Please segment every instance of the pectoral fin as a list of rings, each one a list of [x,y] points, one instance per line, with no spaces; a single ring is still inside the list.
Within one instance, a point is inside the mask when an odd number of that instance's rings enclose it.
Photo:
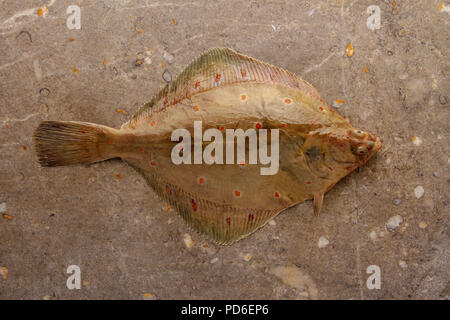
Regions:
[[[315,194],[314,197],[314,213],[317,217],[318,216],[321,210],[323,202],[324,195],[323,193],[321,194]]]

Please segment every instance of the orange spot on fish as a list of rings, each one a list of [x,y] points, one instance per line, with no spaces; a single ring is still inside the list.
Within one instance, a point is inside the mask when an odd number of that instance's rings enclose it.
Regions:
[[[198,106],[194,106],[193,108],[196,112],[197,110],[198,112],[199,108]]]
[[[225,129],[224,125],[223,127],[222,125],[220,128],[221,131],[224,131]]]
[[[254,219],[254,215],[253,214],[249,214],[248,219],[250,222]]]
[[[168,101],[168,97],[166,97],[163,103],[165,105],[167,105]]]
[[[118,179],[121,179],[121,174],[119,173],[114,176]]]
[[[126,111],[122,109],[117,109],[117,112],[122,114],[126,114]]]
[[[75,40],[76,39],[72,37],[68,39],[70,43],[71,42]]]
[[[111,145],[114,143],[111,139],[108,143]]]
[[[219,82],[221,78],[221,74],[216,74],[215,81],[215,82]]]
[[[319,107],[319,110],[322,111],[324,110],[323,107]]]
[[[234,193],[236,197],[240,197],[241,194],[240,191],[236,190],[235,189]]]
[[[191,205],[195,213],[197,210],[197,204],[195,200],[193,199],[191,199]]]
[[[247,99],[247,96],[244,94],[241,95],[241,100],[243,100],[243,101]]]
[[[150,125],[153,126],[155,126],[155,121],[151,121]]]
[[[261,127],[262,127],[260,123],[258,123],[255,125],[256,129],[261,129]]]
[[[22,146],[23,150],[26,151],[27,151],[27,146]]]
[[[287,98],[283,101],[287,104],[290,104],[292,102],[291,99]]]
[[[243,69],[241,69],[241,75],[243,78],[246,77],[246,71]]]
[[[200,85],[200,81],[196,81],[195,85],[195,89],[197,89]]]
[[[363,71],[365,73],[369,72],[368,71],[368,67],[366,66]]]
[[[205,178],[201,177],[199,179],[199,184],[204,184],[205,180]]]

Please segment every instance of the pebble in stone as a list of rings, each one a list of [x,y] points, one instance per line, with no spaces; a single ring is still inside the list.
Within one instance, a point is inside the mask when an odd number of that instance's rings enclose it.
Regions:
[[[169,53],[166,51],[164,51],[163,56],[166,61],[170,64],[173,63],[174,59],[174,56]]]
[[[375,231],[372,231],[369,235],[369,237],[373,240],[375,240],[377,237],[377,235]]]
[[[419,226],[422,230],[423,229],[427,227],[427,223],[423,221],[422,220],[419,224]]]
[[[144,300],[156,300],[156,296],[154,294],[150,293],[144,293],[143,296]]]
[[[172,77],[170,72],[166,69],[166,71],[165,69],[162,75],[163,80],[168,83],[170,83],[172,81]]]
[[[411,142],[412,141],[414,145],[419,146],[421,146],[423,142],[422,138],[415,136],[411,138]]]
[[[388,229],[393,230],[399,227],[403,222],[403,218],[399,215],[395,215],[388,220],[386,225]]]
[[[2,279],[6,279],[8,275],[8,268],[4,267],[1,267],[0,265],[0,275],[4,278]]]
[[[318,247],[320,248],[324,248],[325,247],[329,244],[329,240],[323,236],[322,235],[319,239],[318,243]]]
[[[420,199],[424,194],[424,188],[420,185],[418,186],[414,189],[414,193],[417,199]]]
[[[243,256],[243,259],[246,261],[250,261],[252,259],[252,255],[251,254],[247,254]]]
[[[398,263],[400,267],[404,269],[407,268],[407,263],[405,261],[401,260],[398,262]]]
[[[219,259],[216,257],[210,260],[211,265],[212,264],[216,263]]]
[[[0,213],[2,213],[6,212],[6,203],[4,202],[5,203],[0,203]]]
[[[183,241],[187,248],[192,248],[193,244],[193,242],[191,236],[189,234],[185,234],[183,237]]]
[[[396,205],[400,205],[402,203],[402,199],[398,198],[395,198],[393,201],[394,204]]]
[[[433,172],[433,176],[436,177],[438,177],[438,172]]]
[[[273,220],[270,220],[268,224],[272,226],[275,226],[276,224],[277,223]]]

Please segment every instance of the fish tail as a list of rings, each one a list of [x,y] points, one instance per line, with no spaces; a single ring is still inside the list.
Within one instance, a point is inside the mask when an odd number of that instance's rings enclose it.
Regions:
[[[85,122],[65,121],[43,121],[37,128],[34,133],[33,139],[39,163],[44,167],[61,166],[79,164],[88,164],[105,160],[119,156],[114,147],[114,143],[118,134],[118,130],[104,126]]]

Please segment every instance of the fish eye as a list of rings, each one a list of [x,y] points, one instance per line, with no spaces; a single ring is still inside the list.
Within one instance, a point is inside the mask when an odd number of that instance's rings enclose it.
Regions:
[[[356,152],[359,155],[363,155],[367,154],[368,150],[368,148],[366,146],[362,145],[361,145],[357,147]]]
[[[363,131],[359,130],[355,130],[353,133],[355,137],[360,138],[364,138],[366,135],[367,134]]]

